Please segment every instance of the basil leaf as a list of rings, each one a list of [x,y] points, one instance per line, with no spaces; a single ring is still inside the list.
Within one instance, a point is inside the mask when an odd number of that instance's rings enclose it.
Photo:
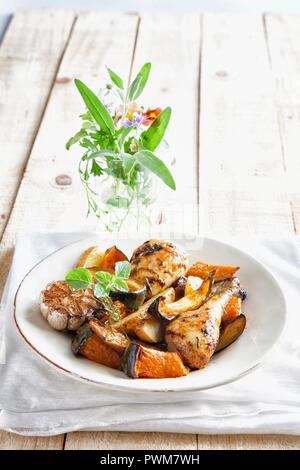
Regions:
[[[160,178],[164,183],[172,189],[175,190],[176,186],[175,182],[171,173],[163,161],[160,159],[149,150],[142,150],[134,154],[137,160],[142,166],[150,171]]]
[[[168,107],[164,109],[152,123],[150,127],[141,135],[142,143],[148,150],[154,151],[158,146],[162,140],[164,136],[165,132],[170,120],[171,114],[171,109],[172,108]]]
[[[110,273],[104,271],[100,271],[95,274],[95,277],[100,284],[105,286],[109,284],[112,281],[113,277]]]
[[[75,268],[66,275],[65,279],[69,286],[76,289],[86,289],[93,281],[92,275],[91,275],[90,271],[84,268]]]
[[[146,63],[141,69],[134,80],[131,84],[128,91],[128,101],[132,101],[138,98],[141,94],[148,80],[151,68],[151,63]]]
[[[106,288],[99,284],[96,284],[94,287],[94,294],[97,298],[101,298],[109,295],[109,290],[106,289]]]
[[[131,268],[131,266],[129,262],[127,261],[120,261],[115,264],[115,276],[119,278],[128,278],[130,274]]]
[[[69,139],[65,145],[66,149],[69,150],[71,146],[78,142],[81,138],[87,135],[87,132],[83,129],[81,129],[81,130],[74,135],[74,136]]]
[[[87,87],[84,83],[77,79],[75,79],[75,84],[85,103],[88,109],[102,130],[113,135],[114,135],[115,131],[115,127],[112,118],[107,110],[96,95]]]
[[[108,72],[110,77],[112,81],[119,89],[123,90],[124,88],[123,80],[114,72],[109,68],[107,67]]]
[[[128,288],[127,284],[125,280],[120,278],[116,278],[113,283],[114,287],[118,289],[119,290],[127,292],[128,290]]]

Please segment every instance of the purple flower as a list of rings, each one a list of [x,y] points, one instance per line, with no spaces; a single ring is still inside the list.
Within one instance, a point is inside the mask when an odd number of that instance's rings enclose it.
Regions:
[[[124,122],[123,120],[123,127],[127,128],[132,127],[137,127],[141,124],[142,124],[145,119],[145,115],[144,117],[142,113],[134,113],[133,116],[132,120],[128,119],[127,118]]]

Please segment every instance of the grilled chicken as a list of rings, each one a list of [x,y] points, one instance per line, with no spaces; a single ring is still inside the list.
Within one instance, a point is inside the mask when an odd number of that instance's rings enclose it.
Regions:
[[[219,336],[220,325],[224,309],[232,297],[238,294],[240,288],[237,278],[232,279],[219,283],[216,288],[213,294],[203,306],[196,310],[184,313],[170,323],[166,329],[166,340],[169,351],[177,351],[182,358],[185,364],[194,369],[204,368],[215,351],[218,342]]]
[[[47,320],[51,327],[57,330],[63,331],[68,330],[77,330],[84,322],[87,318],[91,317],[97,312],[103,309],[100,302],[93,294],[92,289],[73,289],[64,281],[54,281],[47,285],[46,289],[41,292],[40,297],[40,309],[42,314]]]
[[[147,288],[147,294],[146,298],[150,298],[166,288],[171,286],[181,276],[185,273],[188,265],[188,255],[179,247],[172,243],[160,240],[150,240],[137,247],[134,251],[130,261],[132,268],[131,277],[143,285],[146,284]]]

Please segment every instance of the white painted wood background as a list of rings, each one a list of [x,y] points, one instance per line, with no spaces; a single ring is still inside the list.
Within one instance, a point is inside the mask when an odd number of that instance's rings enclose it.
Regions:
[[[299,153],[300,129],[300,16],[287,16],[271,13],[264,15],[223,15],[187,13],[163,15],[151,12],[140,15],[116,12],[89,12],[77,13],[71,10],[48,9],[44,10],[32,9],[17,12],[10,23],[0,47],[0,295],[9,270],[16,235],[23,231],[86,230],[94,228],[94,219],[84,219],[84,196],[77,174],[76,157],[64,151],[65,141],[78,125],[77,117],[83,106],[72,81],[75,76],[96,87],[100,71],[108,64],[128,79],[147,60],[153,61],[153,78],[144,99],[154,95],[160,105],[172,104],[174,112],[169,140],[176,164],[173,168],[179,187],[174,201],[187,201],[195,206],[199,202],[193,221],[201,230],[216,236],[275,234],[291,234],[299,231],[300,221]],[[75,433],[48,438],[31,438],[0,432],[0,448],[35,449],[181,449],[247,449],[254,448],[295,449],[300,447],[300,438],[296,436],[250,436],[246,435],[214,436],[150,433],[135,434],[111,432]],[[58,186],[56,177],[62,174],[70,175],[73,183],[67,187]]]

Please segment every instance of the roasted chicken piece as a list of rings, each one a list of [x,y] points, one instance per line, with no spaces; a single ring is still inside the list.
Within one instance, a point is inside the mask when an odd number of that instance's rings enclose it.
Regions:
[[[45,290],[42,291],[40,295],[40,309],[42,314],[47,320],[51,327],[57,330],[63,331],[68,330],[76,330],[83,324],[86,319],[94,315],[103,308],[100,302],[93,294],[92,289],[73,289],[64,281],[55,281],[48,284]]]
[[[216,349],[218,342],[221,322],[224,309],[232,297],[239,292],[239,281],[234,277],[233,279],[221,282],[215,289],[213,294],[206,303],[196,310],[184,313],[170,323],[166,329],[166,340],[169,351],[177,351],[182,358],[185,364],[194,369],[199,369],[205,367]]]
[[[132,268],[130,277],[136,280],[143,285],[147,285],[147,294],[146,298],[150,298],[164,289],[169,287],[185,273],[188,265],[188,256],[185,251],[173,243],[160,240],[149,240],[144,243],[135,249],[133,253],[130,261]]]

